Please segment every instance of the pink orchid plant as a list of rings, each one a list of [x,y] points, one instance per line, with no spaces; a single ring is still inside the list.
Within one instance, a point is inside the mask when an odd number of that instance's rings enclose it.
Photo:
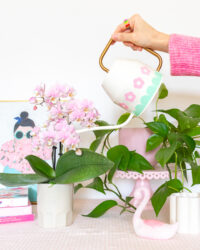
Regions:
[[[34,127],[34,128],[31,134],[32,138],[32,145],[37,150],[35,154],[26,156],[25,158],[30,165],[34,173],[20,174],[0,173],[0,183],[7,186],[19,186],[45,183],[56,184],[67,184],[79,182],[95,178],[103,174],[112,169],[114,163],[110,160],[101,154],[99,154],[90,149],[84,148],[79,148],[80,139],[79,134],[77,129],[81,130],[80,127],[87,129],[95,125],[99,114],[91,101],[85,100],[79,100],[75,99],[75,92],[73,88],[65,85],[57,85],[46,91],[45,85],[40,85],[35,90],[35,94],[30,99],[30,103],[34,105],[33,109],[36,110],[40,107],[46,108],[48,113],[48,118],[43,127]],[[43,148],[48,148],[48,147],[52,148],[52,166],[38,156],[37,153]],[[59,157],[57,161],[57,147],[59,150]]]
[[[79,127],[90,127],[95,126],[95,122],[98,118],[99,114],[97,110],[94,106],[92,102],[86,99],[84,100],[79,100],[75,99],[75,89],[66,85],[61,85],[57,84],[47,91],[44,83],[36,87],[34,96],[29,99],[30,103],[34,105],[33,109],[37,110],[39,106],[45,106],[49,115],[47,120],[43,127],[35,127],[31,133],[32,139],[32,144],[36,150],[44,146],[48,146],[53,148],[54,152],[59,144],[59,155],[61,156],[63,152],[63,147],[67,151],[71,150],[76,150],[77,154],[79,151],[78,146],[80,142],[80,135],[76,132],[76,128],[79,124]],[[56,156],[55,152],[53,154],[55,158]]]

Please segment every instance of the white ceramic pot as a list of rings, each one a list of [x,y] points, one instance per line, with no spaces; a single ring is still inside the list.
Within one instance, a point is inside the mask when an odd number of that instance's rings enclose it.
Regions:
[[[73,184],[57,184],[53,185],[49,184],[39,184],[38,186],[37,203],[38,224],[43,227],[46,228],[50,228],[63,227],[71,225],[73,221]]]
[[[200,193],[186,193],[182,192],[184,193],[175,193],[170,196],[170,223],[173,223],[178,222],[178,233],[195,234],[196,234],[200,233]]]

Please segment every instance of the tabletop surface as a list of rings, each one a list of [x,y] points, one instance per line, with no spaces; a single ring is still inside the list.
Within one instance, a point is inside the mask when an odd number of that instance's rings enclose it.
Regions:
[[[43,229],[37,225],[37,219],[32,222],[25,222],[0,225],[0,249],[5,250],[41,250],[100,250],[160,250],[167,249],[196,250],[200,250],[200,235],[191,235],[177,234],[173,239],[167,240],[148,240],[137,237],[134,232],[132,224],[132,214],[126,213],[119,216],[120,208],[114,207],[103,216],[95,219],[82,216],[81,214],[88,214],[102,200],[94,200],[75,200],[74,205],[74,223],[68,227],[57,229]],[[160,214],[159,219],[165,222],[168,222],[168,208],[166,205]],[[144,218],[152,219],[154,216],[153,211],[144,211]]]

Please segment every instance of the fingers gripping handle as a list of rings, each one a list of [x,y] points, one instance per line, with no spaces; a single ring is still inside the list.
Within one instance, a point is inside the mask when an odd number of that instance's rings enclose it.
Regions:
[[[105,55],[110,47],[113,41],[114,40],[110,39],[109,42],[108,42],[100,56],[99,60],[99,64],[102,69],[106,72],[108,73],[109,71],[109,69],[105,67],[103,63],[103,59]],[[145,50],[153,55],[158,58],[159,63],[157,67],[156,71],[160,71],[160,70],[162,66],[162,59],[160,55],[156,52],[148,48],[144,48]]]

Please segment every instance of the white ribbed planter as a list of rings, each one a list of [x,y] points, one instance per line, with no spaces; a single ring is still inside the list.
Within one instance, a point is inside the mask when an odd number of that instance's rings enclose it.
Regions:
[[[200,233],[200,193],[175,193],[170,196],[170,223],[173,223],[178,222],[178,233],[195,234],[196,234]]]
[[[73,184],[57,184],[53,185],[49,184],[38,184],[37,205],[38,222],[39,226],[46,228],[50,228],[63,227],[71,225],[73,221]]]

